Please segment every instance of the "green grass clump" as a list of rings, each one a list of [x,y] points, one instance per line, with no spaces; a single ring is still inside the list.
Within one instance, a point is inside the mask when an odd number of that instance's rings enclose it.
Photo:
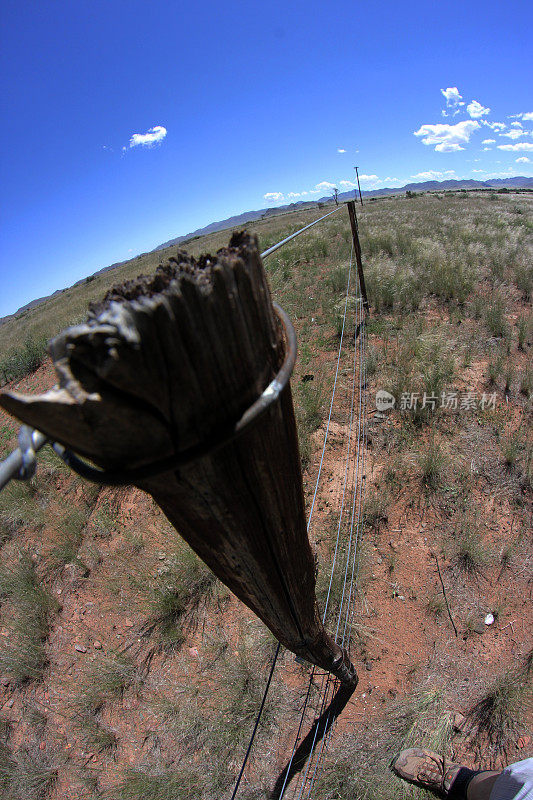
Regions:
[[[220,665],[216,716],[211,715],[208,722],[209,736],[207,747],[212,765],[209,777],[209,784],[213,796],[218,797],[225,793],[235,780],[235,769],[228,769],[228,764],[234,757],[234,753],[243,753],[250,736],[264,692],[267,671],[272,659],[275,642],[272,636],[260,626],[254,624],[249,627],[242,627],[236,654],[227,650]],[[261,743],[272,734],[278,716],[283,709],[283,700],[279,687],[272,685],[263,710],[259,724],[257,746],[261,747]]]
[[[497,384],[498,381],[502,376],[504,372],[504,354],[499,353],[490,359],[487,368],[487,383],[492,386]]]
[[[409,266],[395,264],[387,258],[381,256],[370,261],[365,272],[365,279],[367,286],[367,291],[372,305],[376,312],[390,312],[394,310],[400,313],[404,313],[415,310],[419,307],[423,294],[422,286],[419,279]]]
[[[531,314],[527,316],[525,315],[520,316],[517,325],[517,337],[518,349],[523,351],[530,340],[533,328],[533,317]]]
[[[140,769],[133,769],[127,771],[121,783],[113,788],[112,793],[113,800],[189,800],[193,796],[198,797],[202,796],[203,781],[201,776],[193,770],[189,771],[182,770],[173,772],[165,770],[151,773]]]
[[[427,491],[432,492],[436,491],[441,482],[442,473],[447,460],[446,455],[441,446],[432,437],[425,447],[421,452],[419,456],[419,464],[422,484]]]
[[[97,751],[99,753],[105,752],[110,753],[114,752],[118,745],[118,741],[116,733],[109,727],[101,723],[98,719],[89,716],[80,720],[79,725],[82,738],[86,748]]]
[[[121,697],[127,688],[136,685],[140,682],[139,672],[134,662],[127,654],[118,653],[113,655],[102,657],[95,662],[87,672],[82,685],[83,691],[81,698],[89,709],[99,709],[106,700]]]
[[[12,752],[5,743],[0,743],[0,783],[1,797],[7,800],[46,800],[50,795],[58,779],[58,764],[48,755],[47,751],[32,747],[22,747],[16,752]]]
[[[140,672],[132,659],[124,653],[119,653],[109,656],[102,657],[92,664],[85,674],[80,683],[73,703],[80,735],[86,746],[99,752],[112,752],[116,749],[118,742],[116,734],[110,727],[102,722],[101,714],[105,704],[121,697],[128,688],[140,686],[141,680]]]
[[[465,518],[460,524],[455,536],[455,561],[459,569],[464,572],[471,575],[475,575],[481,571],[488,563],[488,554],[481,540],[480,534],[473,522]]]
[[[296,387],[295,398],[295,409],[296,415],[301,463],[304,471],[308,465],[312,454],[312,436],[322,423],[322,410],[323,394],[321,382],[316,380],[304,383],[300,382]]]
[[[429,798],[433,796],[406,784],[391,772],[390,763],[393,757],[404,748],[416,746],[444,753],[448,751],[452,733],[450,713],[446,708],[445,695],[440,689],[419,692],[403,701],[390,707],[383,726],[373,729],[370,735],[356,726],[345,734],[334,749],[326,755],[324,768],[313,789],[313,797],[317,800],[345,800],[350,797],[362,800],[405,800],[412,798]]]
[[[506,466],[510,469],[515,466],[522,450],[522,442],[518,432],[510,432],[503,438],[501,446],[503,460]]]
[[[333,296],[346,295],[348,272],[346,266],[341,265],[336,267],[335,267],[329,271],[325,282],[330,291]]]
[[[43,527],[45,520],[45,513],[41,503],[37,502],[39,495],[35,476],[30,482],[11,481],[2,491],[2,506],[0,512],[0,545],[15,536],[17,532],[26,528],[39,531]]]
[[[533,296],[533,266],[529,263],[523,263],[515,265],[514,277],[514,281],[517,287],[521,292],[525,300],[530,301]]]
[[[58,531],[60,535],[60,540],[47,557],[47,569],[53,574],[58,574],[65,565],[69,563],[75,563],[83,569],[88,572],[86,567],[77,556],[78,551],[83,539],[83,533],[87,520],[87,515],[75,510],[71,510],[64,514],[58,524]]]
[[[385,489],[376,487],[367,491],[367,495],[365,499],[365,503],[363,513],[363,518],[365,526],[376,531],[388,520],[388,510],[390,502],[389,492]]]
[[[436,617],[443,615],[446,608],[444,597],[441,591],[431,596],[428,600],[427,605],[427,609],[428,613]]]
[[[51,617],[58,607],[57,602],[40,582],[31,558],[23,552],[14,563],[3,564],[0,570],[0,596],[10,603],[12,610],[12,622],[10,635],[0,651],[0,672],[8,677],[13,684],[19,685],[31,680],[41,679],[48,662],[45,644],[49,631]]]
[[[520,380],[520,393],[529,399],[533,394],[533,368],[531,365],[527,365],[524,371],[521,375]]]
[[[514,741],[524,715],[526,697],[531,695],[531,686],[526,676],[509,671],[498,677],[469,711],[468,716],[473,725],[477,726],[478,734],[486,736],[491,745],[499,751],[504,751],[509,742]]]
[[[395,396],[397,409],[402,409],[402,396],[407,397],[410,405],[412,394],[416,400],[413,407],[401,412],[403,421],[412,423],[416,426],[429,421],[439,414],[442,392],[452,384],[456,369],[455,361],[450,343],[440,331],[426,331],[419,322],[415,321],[400,332],[391,347],[388,362],[384,368],[385,378],[383,386]],[[424,408],[424,394],[427,402]]]
[[[35,372],[42,363],[46,354],[47,340],[44,338],[37,339],[27,338],[22,346],[11,351],[0,361],[0,381],[2,384],[8,381],[20,380],[27,375]]]
[[[494,294],[485,312],[485,323],[490,335],[496,338],[505,338],[508,334],[508,326],[505,314],[505,304],[500,295]]]
[[[215,598],[217,587],[217,578],[203,563],[188,546],[180,546],[169,559],[168,568],[149,585],[148,596],[149,615],[141,630],[142,635],[157,634],[159,647],[166,651],[179,647],[185,639],[185,632],[196,627],[201,608],[206,606]]]

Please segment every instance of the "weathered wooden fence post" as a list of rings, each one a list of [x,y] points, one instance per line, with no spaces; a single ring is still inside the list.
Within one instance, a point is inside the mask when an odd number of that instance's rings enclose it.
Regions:
[[[361,247],[358,232],[358,227],[355,206],[355,201],[348,201],[347,203],[353,242],[356,261],[361,292],[363,299],[363,304],[367,312],[369,309],[369,305],[366,290],[362,261]]]
[[[66,330],[51,342],[50,349],[60,384],[42,396],[0,395],[0,403],[12,414],[107,470],[130,470],[202,448],[232,427],[275,377],[285,357],[283,330],[274,312],[256,240],[242,232],[233,236],[229,247],[196,261],[180,251],[153,275],[115,287],[100,305],[92,309],[87,323]],[[134,482],[152,496],[174,526],[206,564],[264,622],[283,645],[308,661],[335,674],[347,687],[355,687],[358,678],[346,653],[328,636],[322,624],[315,600],[315,563],[307,535],[300,461],[291,392],[288,383],[277,401],[238,438],[187,463]]]

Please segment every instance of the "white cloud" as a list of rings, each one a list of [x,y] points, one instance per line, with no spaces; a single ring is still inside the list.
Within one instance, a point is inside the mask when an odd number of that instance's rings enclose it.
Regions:
[[[380,180],[378,176],[376,175],[369,175],[363,174],[359,176],[361,182],[362,181],[378,181]]]
[[[346,151],[346,150],[341,148],[337,148],[337,152],[340,153],[345,153]]]
[[[331,190],[335,188],[335,184],[332,183],[327,181],[323,181],[315,185],[315,190],[319,192],[327,192],[325,191]]]
[[[465,149],[465,148],[455,143],[448,143],[444,142],[439,144],[435,146],[435,151],[440,152],[455,152],[460,151]]]
[[[511,127],[516,127],[521,129],[523,127],[521,123],[516,121],[511,123]]]
[[[356,183],[348,180],[343,180],[339,182],[339,185],[347,189],[355,188],[356,187]]]
[[[263,195],[263,199],[267,200],[268,201],[276,202],[284,199],[284,197],[283,193],[279,192],[268,192]]]
[[[467,106],[467,111],[472,119],[478,119],[490,113],[490,108],[484,107],[476,100],[472,100]]]
[[[465,150],[460,144],[455,144],[446,142],[442,142],[437,145],[435,149],[437,153],[457,153],[458,150]]]
[[[520,142],[515,144],[497,145],[498,149],[506,151],[533,151],[533,143],[525,142]]]
[[[516,163],[530,163],[530,159],[528,157],[524,156],[523,156],[516,159]]]
[[[421,172],[413,175],[410,177],[414,179],[427,180],[433,180],[439,178],[449,177],[455,175],[455,170],[440,171],[428,170],[430,171]]]
[[[462,97],[458,91],[457,87],[449,87],[445,89],[441,89],[441,94],[445,97],[446,101],[446,107],[452,111],[452,115],[458,114],[460,106],[463,106]],[[447,112],[443,110],[443,116],[447,116]]]
[[[466,120],[453,125],[440,123],[422,125],[419,130],[414,132],[414,136],[422,136],[422,142],[426,145],[435,145],[435,150],[439,152],[452,152],[464,149],[461,145],[468,143],[473,132],[480,127],[479,122],[472,120]]]
[[[496,143],[496,140],[492,139],[489,138],[482,141],[482,145],[485,145],[492,144]]]
[[[151,128],[144,134],[140,134],[136,133],[132,135],[129,141],[129,149],[137,146],[152,147],[157,144],[160,144],[167,135],[167,129],[163,126],[158,125]],[[125,146],[122,150],[126,150]]]
[[[513,140],[520,138],[520,137],[528,135],[528,132],[517,128],[513,128],[506,133],[500,134],[500,136],[509,138]]]
[[[490,128],[495,131],[502,131],[506,128],[506,124],[505,123],[497,122],[489,122],[485,120],[480,120],[482,124]]]
[[[475,173],[484,173],[485,171],[486,170],[478,169],[473,169],[472,172]]]
[[[527,121],[533,121],[533,112],[526,112],[521,115],[522,120]]]

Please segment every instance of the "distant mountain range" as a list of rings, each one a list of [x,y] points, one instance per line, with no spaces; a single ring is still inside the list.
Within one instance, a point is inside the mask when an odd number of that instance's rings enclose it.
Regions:
[[[417,183],[410,183],[398,188],[385,188],[374,190],[362,190],[363,197],[376,197],[402,194],[409,190],[417,192],[455,190],[464,189],[533,188],[533,178],[518,176],[517,177],[485,181],[465,180],[429,181]],[[184,235],[171,239],[153,249],[159,250],[173,245],[177,245],[194,238],[257,220],[267,216],[275,215],[315,205],[320,202],[331,202],[332,198],[330,194],[315,201],[305,201],[253,211],[246,212],[209,225]],[[348,200],[354,198],[354,190],[338,194],[338,200]]]
[[[389,196],[404,193],[408,191],[418,192],[469,189],[533,189],[533,178],[522,176],[500,179],[492,179],[487,181],[463,180],[430,181],[407,184],[401,187],[370,190],[363,190],[362,195],[367,198]],[[195,238],[255,221],[262,218],[279,215],[293,211],[315,206],[319,203],[331,202],[333,198],[329,195],[312,201],[302,201],[282,206],[271,207],[258,210],[245,212],[220,221],[211,223],[190,233],[169,240],[156,247],[154,251],[161,250],[171,246],[180,244]],[[7,321],[59,294],[62,290],[58,290],[51,295],[34,300],[19,309],[13,314],[0,319],[0,326]],[[111,270],[125,263],[125,261],[115,263],[95,272],[94,276]],[[348,200],[354,198],[354,190],[338,194],[338,200]],[[87,279],[82,279],[74,284],[74,286],[82,283]]]

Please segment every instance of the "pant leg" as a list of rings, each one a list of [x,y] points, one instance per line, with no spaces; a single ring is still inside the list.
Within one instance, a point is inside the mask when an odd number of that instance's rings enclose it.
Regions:
[[[533,800],[533,758],[529,758],[522,761],[512,764],[505,768],[497,779],[492,789],[490,796],[490,800]]]

